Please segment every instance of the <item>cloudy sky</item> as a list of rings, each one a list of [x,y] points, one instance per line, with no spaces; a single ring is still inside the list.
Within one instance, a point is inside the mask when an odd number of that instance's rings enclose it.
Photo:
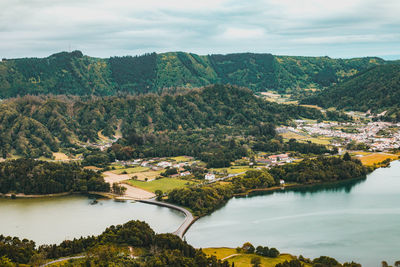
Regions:
[[[135,55],[149,52],[184,51],[202,54],[244,52],[271,53],[282,55],[301,55],[343,57],[376,56],[392,59],[400,58],[400,0],[212,0],[187,1],[179,0],[0,0],[0,56],[8,58],[19,57],[43,57],[59,51],[80,50],[89,56],[106,57],[120,55]]]

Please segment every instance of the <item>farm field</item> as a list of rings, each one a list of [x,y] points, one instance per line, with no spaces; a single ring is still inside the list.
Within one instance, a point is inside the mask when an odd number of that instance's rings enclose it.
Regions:
[[[303,135],[293,132],[290,131],[285,133],[280,134],[285,140],[295,139],[299,141],[305,141],[303,142],[309,141],[313,143],[325,145],[329,145],[331,142],[332,138],[326,137],[312,137],[308,135],[305,134]]]
[[[124,181],[130,185],[146,190],[151,192],[155,192],[156,190],[160,190],[164,192],[167,192],[172,190],[176,188],[183,188],[189,185],[193,185],[197,183],[194,182],[180,179],[176,178],[160,178],[162,179],[153,180],[148,182],[142,181],[132,180]]]
[[[295,257],[289,254],[282,254],[276,258],[272,258],[259,256],[254,254],[238,254],[240,255],[233,256],[227,259],[231,265],[233,261],[235,266],[243,267],[252,266],[251,261],[252,257],[260,257],[261,261],[261,266],[268,267],[273,267],[277,264],[285,261],[289,261],[295,258]],[[209,256],[214,256],[218,259],[223,259],[231,255],[237,254],[236,249],[230,248],[220,247],[222,248],[205,248],[201,250]],[[310,265],[304,265],[307,266],[312,266]]]
[[[380,163],[386,159],[388,159],[395,160],[399,158],[399,156],[391,154],[379,153],[371,153],[373,154],[366,155],[362,157],[359,158],[364,165],[372,166],[372,165]]]
[[[225,168],[214,168],[210,170],[213,171],[220,173],[223,173],[225,170],[227,173],[228,174],[235,174],[243,172],[250,170],[251,170],[251,168],[244,166],[231,166],[233,167]]]

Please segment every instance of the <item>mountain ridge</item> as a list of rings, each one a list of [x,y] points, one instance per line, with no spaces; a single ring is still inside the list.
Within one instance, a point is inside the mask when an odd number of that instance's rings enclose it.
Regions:
[[[326,57],[277,56],[266,53],[262,54],[246,53],[203,55],[182,52],[152,53],[139,56],[132,56],[101,58],[86,56],[80,51],[56,53],[45,58],[33,58],[3,59],[0,63],[0,98],[6,98],[27,95],[54,94],[81,95],[96,95],[103,96],[123,94],[136,94],[160,91],[165,88],[177,87],[194,88],[218,83],[245,86],[255,91],[275,90],[281,93],[299,91],[312,88],[321,89],[341,81],[357,73],[378,65],[387,64],[384,59],[373,57],[346,59],[334,59]]]
[[[400,117],[400,64],[388,64],[374,67],[368,70],[361,72],[353,77],[342,83],[331,87],[303,100],[302,104],[315,104],[325,108],[332,107],[339,109],[355,110],[364,112],[369,111],[376,113],[386,111],[386,119],[398,121]],[[393,116],[391,119],[387,116]]]

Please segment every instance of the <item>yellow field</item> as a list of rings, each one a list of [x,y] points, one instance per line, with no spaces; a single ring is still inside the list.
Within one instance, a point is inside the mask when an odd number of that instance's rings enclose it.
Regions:
[[[94,170],[98,170],[97,171],[102,169],[95,166],[85,166],[84,169]]]
[[[298,134],[294,132],[289,131],[289,132],[284,133],[280,134],[283,138],[288,139],[304,139],[305,137],[305,136]]]
[[[53,154],[53,155],[56,161],[57,160],[67,160],[70,158],[65,154],[60,152],[56,152],[54,153]]]
[[[302,139],[305,141],[311,141],[312,143],[324,145],[329,145],[330,143],[331,138],[330,140],[330,138],[318,137],[320,138],[309,137],[311,138]]]
[[[296,258],[288,254],[283,254],[275,258],[264,257],[260,257],[261,259],[261,266],[264,267],[275,267],[276,264],[281,263],[294,259]],[[233,261],[235,265],[235,267],[243,267],[252,266],[251,261],[252,257],[257,257],[257,255],[253,254],[240,254],[242,255],[235,256],[228,259],[227,260],[231,265]],[[311,266],[310,264],[308,265],[305,264],[304,266]]]
[[[104,142],[108,142],[109,140],[109,138],[103,135],[101,130],[100,132],[99,130],[98,135],[99,139]]]
[[[387,159],[395,160],[399,158],[399,156],[390,154],[377,153],[373,153],[359,158],[364,165],[368,165],[371,166],[375,164],[377,164]]]
[[[178,156],[176,157],[171,157],[170,159],[175,161],[178,162],[186,162],[191,160],[193,159],[183,156]]]
[[[204,253],[208,255],[209,256],[216,256],[217,259],[221,259],[236,253],[236,249],[232,248],[221,247],[219,248],[206,248],[202,249]]]
[[[223,248],[206,248],[202,249],[204,253],[210,256],[214,256],[218,259],[223,259],[231,255],[238,254],[235,249],[231,248],[227,248],[221,247]],[[234,256],[227,259],[231,265],[233,261],[235,266],[244,267],[252,266],[251,263],[251,259],[258,256],[254,254],[241,254]],[[263,257],[259,256],[261,259],[261,266],[268,267],[273,267],[277,264],[285,261],[289,261],[295,258],[295,257],[289,254],[281,254],[279,257],[275,258]],[[305,264],[307,267],[312,265]]]
[[[301,105],[299,106],[306,107],[313,108],[321,110],[322,108],[316,105]]]

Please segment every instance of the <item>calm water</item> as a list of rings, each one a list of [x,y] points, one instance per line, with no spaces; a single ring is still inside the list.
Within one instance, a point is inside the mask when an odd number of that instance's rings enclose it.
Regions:
[[[166,208],[141,203],[121,202],[116,202],[112,200],[99,200],[99,203],[95,205],[90,205],[91,200],[84,196],[69,196],[64,197],[37,199],[0,199],[0,234],[27,238],[33,240],[38,244],[46,244],[59,243],[63,240],[83,236],[100,234],[107,227],[111,225],[121,224],[134,219],[145,221],[157,232],[170,232],[175,231],[184,220],[184,215],[176,211]]]
[[[349,182],[338,186],[321,187],[298,191],[280,192],[230,200],[225,206],[211,215],[200,219],[191,227],[186,235],[187,241],[196,247],[226,246],[235,247],[249,241],[255,245],[265,245],[277,248],[281,251],[313,258],[323,255],[328,255],[336,258],[341,261],[349,261],[353,260],[361,263],[365,266],[380,266],[380,261],[385,260],[392,264],[396,260],[400,260],[400,162],[393,162],[390,168],[379,169],[368,176],[366,180]]]

